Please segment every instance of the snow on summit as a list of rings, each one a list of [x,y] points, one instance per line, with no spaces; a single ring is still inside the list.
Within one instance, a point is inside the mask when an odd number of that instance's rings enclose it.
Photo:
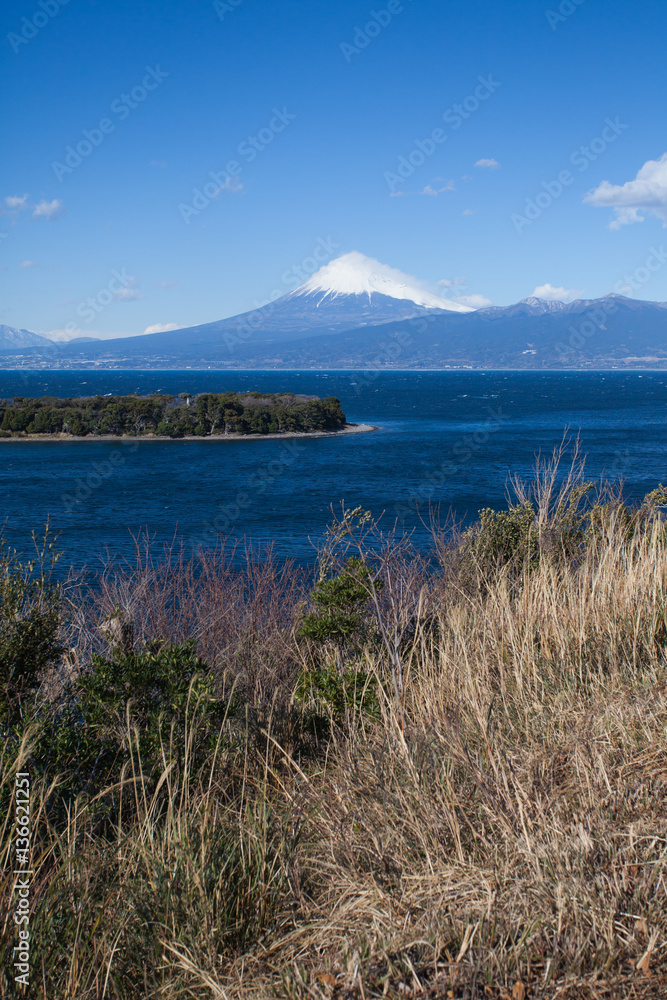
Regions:
[[[319,295],[320,301],[341,296],[352,296],[367,295],[370,302],[373,293],[400,300],[405,300],[427,308],[461,312],[474,311],[469,307],[451,302],[417,287],[414,279],[400,271],[353,250],[339,257],[322,267],[288,297]]]

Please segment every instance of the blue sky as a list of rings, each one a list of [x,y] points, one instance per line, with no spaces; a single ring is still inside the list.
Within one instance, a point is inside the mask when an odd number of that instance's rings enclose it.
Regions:
[[[667,301],[667,263],[645,268],[653,249],[667,245],[667,141],[663,78],[666,4],[589,0],[448,3],[431,0],[340,0],[335,4],[302,0],[198,0],[143,3],[127,0],[23,0],[3,5],[0,27],[4,150],[0,167],[0,279],[3,284],[0,323],[46,333],[74,325],[83,335],[137,334],[158,324],[188,327],[254,308],[278,288],[287,291],[319,245],[332,257],[354,249],[418,277],[432,292],[507,305],[543,288],[546,294],[600,296],[628,284],[635,297]]]

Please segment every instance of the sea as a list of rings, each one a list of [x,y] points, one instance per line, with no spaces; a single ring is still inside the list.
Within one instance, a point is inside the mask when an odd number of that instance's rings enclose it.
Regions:
[[[360,371],[43,371],[0,371],[0,398],[47,396],[72,397],[111,394],[247,391],[304,393],[339,397],[349,422],[374,425],[373,432],[314,438],[218,441],[131,441],[34,442],[0,441],[0,517],[5,542],[25,555],[31,551],[33,533],[42,533],[47,520],[68,565],[96,571],[108,563],[134,559],[138,538],[149,539],[156,556],[176,540],[189,551],[217,545],[222,537],[238,542],[236,559],[243,560],[247,545],[272,548],[275,557],[313,565],[329,523],[343,505],[370,511],[384,530],[409,534],[413,544],[426,551],[431,545],[431,521],[469,525],[482,507],[505,508],[511,495],[511,477],[530,478],[538,455],[548,457],[564,438],[586,456],[587,477],[623,481],[627,498],[638,499],[667,479],[667,372]]]

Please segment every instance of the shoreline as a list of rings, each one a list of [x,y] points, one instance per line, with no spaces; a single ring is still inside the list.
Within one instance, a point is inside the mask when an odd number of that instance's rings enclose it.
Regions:
[[[124,368],[119,367],[109,368],[96,367],[88,368],[78,367],[64,368],[32,368],[25,366],[17,368],[3,367],[0,363],[0,372],[42,374],[53,372],[64,374],[78,374],[100,372],[111,374],[196,373],[219,374],[264,374],[287,373],[310,374],[343,373],[358,374],[367,373],[388,374],[395,373],[402,374],[430,372],[441,373],[455,372],[514,373],[554,373],[577,372],[585,373],[622,372],[651,372],[662,373],[667,370],[667,358],[660,367],[640,367],[636,365],[618,364],[602,367],[588,366],[584,367],[530,368],[497,367],[487,368],[468,365],[440,367],[378,368],[358,366],[339,368],[211,368],[178,367]]]
[[[296,432],[260,434],[240,434],[199,436],[189,435],[177,438],[164,435],[95,435],[77,436],[65,434],[41,435],[34,434],[23,437],[0,437],[0,443],[19,442],[63,443],[78,442],[100,442],[127,441],[138,442],[142,441],[155,442],[209,441],[222,442],[260,440],[281,440],[289,438],[312,438],[333,437],[347,434],[364,433],[379,430],[375,425],[349,423],[339,430],[331,431]]]

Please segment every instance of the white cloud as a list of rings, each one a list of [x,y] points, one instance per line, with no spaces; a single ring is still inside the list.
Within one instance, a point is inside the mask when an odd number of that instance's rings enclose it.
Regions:
[[[50,339],[56,342],[66,342],[76,338],[82,337],[91,338],[98,340],[108,340],[136,336],[135,332],[104,332],[93,330],[77,328],[73,330],[65,328],[59,328],[48,331],[38,331],[41,335]]]
[[[470,295],[458,296],[453,300],[457,303],[477,309],[493,305],[492,300],[480,294],[472,294]]]
[[[463,211],[462,215],[465,216],[471,216],[475,214],[474,210],[470,209],[467,209]]]
[[[65,343],[78,337],[91,336],[88,330],[77,329],[73,331],[64,328],[62,329],[56,329],[42,333],[41,335],[46,337],[51,340],[58,343]]]
[[[5,197],[5,204],[10,212],[19,212],[28,208],[28,194],[21,196],[18,195]]]
[[[583,295],[583,290],[567,289],[561,286],[556,287],[548,283],[541,286],[537,286],[532,293],[532,297],[536,297],[550,301],[559,301],[567,303],[574,301]]]
[[[75,333],[71,333],[64,329],[56,329],[49,331],[43,331],[39,334],[55,342],[65,342],[79,335],[84,335],[83,331],[79,331]]]
[[[36,218],[44,218],[48,221],[58,217],[64,210],[64,206],[62,200],[58,199],[54,199],[50,202],[43,200],[35,206],[32,215]]]
[[[19,268],[30,268],[39,266],[33,261],[31,260],[26,260],[18,264]]]
[[[424,195],[432,197],[436,197],[442,193],[456,190],[454,181],[440,177],[436,177],[421,190],[407,192],[400,190],[390,192],[390,197],[420,196]]]
[[[436,283],[440,287],[448,288],[455,287],[463,287],[467,285],[468,281],[467,277],[461,276],[454,279],[441,279]]]
[[[218,187],[216,191],[212,196],[214,200],[222,193],[227,191],[232,192],[239,192],[243,190],[243,184],[239,181],[237,176],[227,176],[224,183]]]
[[[162,169],[167,167],[167,162],[163,160],[151,160],[148,165],[157,167]]]
[[[454,181],[443,182],[443,186],[438,187],[434,187],[430,184],[427,184],[419,194],[435,197],[442,193],[455,190]],[[436,178],[434,182],[435,183],[443,180],[440,178]]]
[[[138,289],[139,282],[136,278],[132,277],[127,279],[124,287],[117,291],[113,291],[112,294],[114,300],[121,301],[130,301],[142,299],[145,297]]]
[[[659,160],[649,160],[639,170],[634,180],[628,181],[621,185],[614,185],[607,181],[602,181],[600,185],[584,197],[583,202],[600,207],[612,207],[615,211],[616,217],[610,224],[609,229],[619,229],[622,225],[644,221],[645,215],[654,215],[660,219],[667,228],[667,153],[663,153]]]
[[[160,323],[147,326],[143,332],[145,334],[161,333],[179,329],[179,325],[175,323],[158,324]]]
[[[474,293],[462,295],[454,295],[454,291],[459,291],[467,287],[468,283],[468,279],[464,276],[459,276],[453,279],[442,278],[437,282],[437,286],[448,290],[445,295],[445,297],[456,303],[476,309],[482,308],[492,305],[492,301],[483,295]]]
[[[475,162],[475,166],[481,168],[492,169],[496,169],[500,168],[499,162],[493,158],[482,158]]]
[[[157,287],[164,289],[175,289],[180,287],[179,282],[174,280],[162,280],[157,282]]]

